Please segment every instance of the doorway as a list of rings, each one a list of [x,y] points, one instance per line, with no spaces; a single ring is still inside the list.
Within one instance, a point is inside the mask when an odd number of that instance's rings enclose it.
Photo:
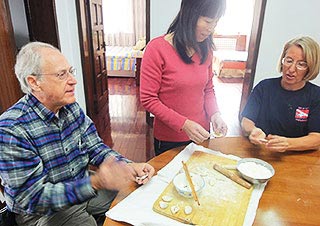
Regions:
[[[240,110],[240,106],[242,91],[248,56],[249,44],[253,19],[254,5],[254,0],[226,0],[227,7],[224,16],[220,19],[215,31],[213,38],[216,48],[214,52],[213,69],[215,75],[213,79],[214,87],[217,100],[222,116],[228,125],[228,131],[227,136],[241,136],[241,129],[239,124],[238,117]]]
[[[122,0],[120,4],[118,0],[103,0],[103,13],[106,49],[106,56],[108,73],[108,77],[135,77],[137,58],[141,58],[143,54],[141,50],[145,47],[146,43],[146,0]]]

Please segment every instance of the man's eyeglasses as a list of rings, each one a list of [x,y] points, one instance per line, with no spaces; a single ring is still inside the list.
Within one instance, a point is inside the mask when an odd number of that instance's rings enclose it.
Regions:
[[[294,63],[295,62],[295,66],[296,68],[297,69],[303,71],[308,69],[308,65],[307,62],[303,61],[296,61],[296,63],[294,60],[290,57],[286,57],[282,59],[282,64],[288,67],[291,67]]]
[[[69,76],[69,74],[72,74],[74,77],[76,74],[76,69],[74,67],[70,67],[69,70],[62,70],[61,72],[57,73],[40,74],[36,74],[38,75],[54,75],[61,80],[66,80]]]

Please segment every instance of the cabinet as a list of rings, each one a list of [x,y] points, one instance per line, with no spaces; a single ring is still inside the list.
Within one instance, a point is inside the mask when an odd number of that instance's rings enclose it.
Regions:
[[[4,112],[8,108],[12,105],[23,95],[20,89],[19,83],[17,79],[14,74],[14,68],[16,51],[16,47],[13,34],[14,34],[11,19],[8,0],[0,1],[0,32],[1,36],[0,41],[0,66],[1,64],[0,71],[0,76],[1,80],[0,87],[1,92],[0,95],[0,114]]]

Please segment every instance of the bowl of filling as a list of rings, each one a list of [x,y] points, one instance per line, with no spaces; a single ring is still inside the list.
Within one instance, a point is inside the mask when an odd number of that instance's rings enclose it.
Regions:
[[[188,198],[192,198],[192,191],[185,174],[184,172],[176,175],[173,180],[173,184],[178,193],[182,196]],[[205,181],[204,180],[200,175],[190,172],[190,176],[194,186],[195,190],[196,193],[199,194],[205,185]]]
[[[237,169],[241,176],[246,180],[254,184],[264,183],[268,181],[275,173],[275,171],[271,164],[268,163],[260,159],[254,158],[244,158],[237,162]]]

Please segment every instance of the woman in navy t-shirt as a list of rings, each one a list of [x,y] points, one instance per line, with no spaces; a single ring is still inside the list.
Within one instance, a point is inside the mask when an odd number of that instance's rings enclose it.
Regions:
[[[318,149],[320,146],[320,87],[309,82],[318,76],[320,65],[320,48],[318,43],[309,37],[299,37],[291,40],[286,43],[280,58],[278,68],[282,76],[278,78],[274,78],[263,80],[254,88],[242,113],[241,125],[244,132],[249,138],[250,142],[257,144],[265,144],[267,150],[279,152],[289,151],[301,151]]]

